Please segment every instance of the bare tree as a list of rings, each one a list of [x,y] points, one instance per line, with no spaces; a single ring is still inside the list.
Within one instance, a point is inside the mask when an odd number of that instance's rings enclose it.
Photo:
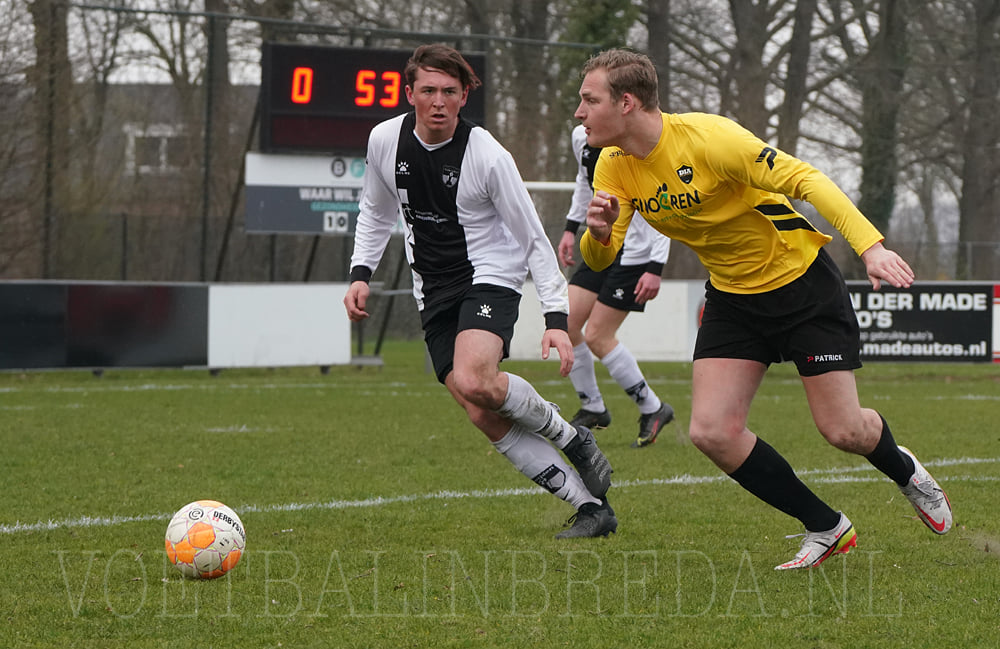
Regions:
[[[67,4],[61,0],[36,0],[30,7],[35,31],[34,38],[36,63],[29,76],[35,102],[35,140],[41,154],[37,160],[35,185],[42,187],[42,199],[39,204],[40,212],[38,221],[42,223],[42,242],[41,277],[48,278],[59,272],[54,265],[57,230],[60,218],[68,212],[71,202],[68,192],[70,185],[68,174],[70,158],[70,111],[72,92],[72,75],[68,52]]]
[[[921,255],[921,262],[928,264],[933,277],[992,278],[997,266],[990,266],[997,253],[997,177],[1000,172],[997,152],[999,134],[993,118],[1000,104],[997,80],[1000,68],[1000,28],[996,14],[996,3],[980,3],[961,0],[939,0],[917,5],[912,15],[910,56],[911,66],[903,108],[899,123],[902,188],[911,187],[922,207],[922,229],[919,235],[924,247],[946,244],[937,256]]]
[[[169,113],[162,106],[150,107],[145,120],[134,127],[144,136],[143,129],[156,128],[161,121],[178,126],[170,140],[176,159],[185,161],[168,176],[148,177],[134,176],[128,192],[143,194],[157,201],[156,208],[147,212],[147,217],[133,229],[135,238],[142,247],[152,246],[157,238],[171,242],[159,257],[159,264],[146,268],[146,274],[178,277],[188,280],[206,279],[210,213],[219,213],[228,202],[229,192],[212,193],[213,177],[208,175],[214,166],[209,158],[213,138],[218,137],[221,145],[228,145],[228,134],[219,134],[220,130],[228,131],[231,117],[223,113],[226,107],[225,92],[206,94],[210,89],[228,86],[227,61],[224,20],[198,14],[205,6],[192,0],[162,0],[158,10],[132,14],[130,25],[134,37],[128,57],[170,80],[172,94]],[[220,183],[227,182],[237,167],[230,162],[227,167],[216,171]],[[159,219],[173,219],[170,229],[158,226]],[[218,98],[222,110],[206,109]],[[209,3],[209,8],[224,9],[223,5]],[[219,120],[221,127],[213,127],[213,119]]]
[[[553,81],[548,73],[550,66],[550,52],[546,49],[535,47],[517,47],[512,44],[508,46],[510,60],[507,91],[514,102],[509,128],[501,136],[519,165],[522,174],[529,178],[542,178],[548,157],[544,144],[552,133],[552,115],[540,98],[554,95]],[[544,41],[549,37],[550,0],[526,0],[513,3],[510,19],[513,37]],[[566,116],[560,115],[555,118],[563,124]]]
[[[659,82],[661,110],[671,111],[671,52],[673,37],[672,33],[671,6],[670,0],[651,0],[647,3],[646,16],[646,27],[648,35],[648,54],[656,68]]]
[[[729,115],[764,139],[777,136],[783,149],[794,153],[798,138],[800,123],[809,94],[817,92],[829,82],[829,78],[810,70],[812,42],[828,35],[814,31],[817,0],[730,0],[705,3],[673,1],[670,23],[670,106],[672,110],[699,110]],[[655,36],[650,32],[651,48]]]
[[[252,103],[228,75],[255,76],[262,39],[404,48],[432,39],[487,52],[487,127],[513,152],[527,180],[564,179],[570,172],[567,143],[582,61],[595,48],[624,45],[648,52],[660,71],[662,108],[677,111],[697,110],[731,115],[784,150],[812,159],[851,193],[860,182],[860,205],[883,230],[928,242],[919,251],[962,237],[968,257],[957,261],[961,273],[982,278],[995,272],[996,240],[1000,240],[996,111],[1000,105],[997,0],[645,0],[522,0],[415,0],[407,4],[387,0],[150,0],[143,10],[70,5],[63,0],[0,0],[0,14],[13,12],[7,36],[0,36],[0,73],[16,87],[4,90],[0,115],[32,116],[32,129],[0,129],[0,187],[4,192],[0,270],[46,276],[114,276],[108,265],[128,228],[128,250],[142,265],[131,278],[196,279],[198,265],[213,258],[204,249],[220,250],[216,277],[225,263],[227,279],[298,279],[312,238],[248,236],[234,227],[243,149],[250,144]],[[141,163],[138,143],[146,130],[170,130],[170,151],[182,159],[165,173],[131,173]],[[24,16],[30,16],[35,51],[7,57]],[[551,199],[560,206],[540,210],[547,220],[562,212],[563,196],[536,195],[540,205]],[[162,153],[166,138],[147,137],[147,155]],[[944,274],[957,263],[944,248],[936,257]],[[343,260],[328,263],[328,275],[342,277]]]
[[[734,118],[750,130],[762,136],[766,134],[769,120],[765,101],[769,86],[768,76],[764,63],[764,48],[769,42],[769,25],[774,8],[768,0],[729,0],[736,39],[730,58],[732,73],[730,77],[735,90],[732,113]]]
[[[964,155],[961,175],[962,181],[960,239],[973,245],[984,244],[970,260],[963,253],[960,257],[959,272],[962,276],[968,268],[968,278],[995,278],[1000,265],[1000,128],[997,124],[997,108],[1000,103],[1000,0],[974,0],[970,34],[971,50],[969,54],[971,86],[966,108],[967,122],[962,140]]]
[[[864,24],[870,40],[869,50],[857,67],[857,77],[861,88],[862,100],[861,135],[861,159],[862,177],[858,207],[882,232],[887,232],[895,203],[895,188],[898,171],[898,154],[897,150],[898,118],[901,105],[907,53],[906,22],[908,0],[884,0],[878,4],[878,26],[871,28]]]
[[[812,41],[813,37],[812,28],[817,6],[817,0],[798,0],[795,4],[793,16],[792,34],[787,46],[788,52],[783,91],[783,98],[778,114],[776,141],[778,148],[795,155],[800,132],[800,125],[808,90],[808,74]]]
[[[39,138],[46,131],[43,123],[33,123],[27,128],[21,127],[26,113],[24,107],[35,101],[31,95],[39,90],[40,81],[27,82],[35,66],[29,30],[26,26],[30,23],[27,5],[13,0],[0,0],[0,20],[8,27],[0,32],[0,121],[3,125],[0,129],[0,194],[5,198],[0,203],[0,228],[3,232],[0,242],[0,275],[11,277],[30,276],[41,268],[42,234],[39,201],[44,174],[38,162],[40,153]]]

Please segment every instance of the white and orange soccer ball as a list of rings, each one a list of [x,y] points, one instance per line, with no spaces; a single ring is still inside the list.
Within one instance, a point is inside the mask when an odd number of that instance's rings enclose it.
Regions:
[[[167,557],[184,575],[191,578],[210,579],[222,576],[237,565],[245,549],[246,537],[242,522],[233,510],[220,502],[212,500],[200,500],[188,504],[174,514],[166,530],[165,544]]]

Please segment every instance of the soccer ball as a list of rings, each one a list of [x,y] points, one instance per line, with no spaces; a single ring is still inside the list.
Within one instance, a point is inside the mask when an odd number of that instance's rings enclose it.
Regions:
[[[188,504],[175,513],[166,530],[165,544],[167,557],[184,575],[191,578],[212,579],[223,575],[237,565],[245,548],[246,535],[241,521],[233,510],[220,502],[212,500],[200,500]]]

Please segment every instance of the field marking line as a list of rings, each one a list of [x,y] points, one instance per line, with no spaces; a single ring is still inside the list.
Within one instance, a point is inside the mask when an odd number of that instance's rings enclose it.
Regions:
[[[318,389],[331,390],[356,389],[362,392],[375,391],[376,387],[369,385],[360,386],[355,382],[335,380],[315,382],[306,380],[287,383],[262,382],[258,383],[236,381],[213,383],[196,382],[192,383],[160,383],[150,382],[131,385],[121,385],[99,384],[56,386],[0,386],[0,394],[38,393],[42,394],[111,392],[136,393],[159,391],[163,392],[194,390],[198,391],[241,390],[293,390],[297,389],[310,390]],[[939,395],[922,399],[928,401],[944,401],[948,400],[969,401],[1000,401],[1000,394],[967,393],[952,395]],[[378,384],[378,390],[389,388],[413,388],[412,383],[396,380]],[[541,380],[538,385],[565,386],[564,380]],[[690,378],[663,381],[664,383],[690,384]],[[771,395],[759,395],[757,399],[766,400],[776,398]],[[873,393],[865,398],[877,399],[886,398]],[[797,380],[788,379],[783,382],[798,384]],[[603,381],[611,385],[615,385],[611,379]],[[440,393],[435,388],[427,392]]]
[[[378,496],[357,500],[334,500],[322,502],[292,503],[265,505],[244,504],[236,509],[240,514],[366,508],[421,501],[439,500],[481,499],[517,496],[537,495],[546,493],[540,486],[462,491],[443,490],[429,493],[391,496]],[[0,524],[0,535],[92,527],[108,527],[132,523],[170,520],[173,513],[138,515],[84,516],[69,519],[40,521],[33,523]],[[812,469],[796,472],[801,476],[811,476],[811,482],[826,484],[872,482],[889,482],[887,478],[871,466],[860,465],[827,469]],[[681,474],[673,477],[616,481],[613,486],[620,489],[649,486],[679,485],[683,486],[732,482],[727,475],[696,476],[689,474]],[[1000,464],[1000,458],[985,458],[964,457],[933,460],[922,463],[929,467],[943,467],[991,464]],[[981,476],[964,475],[947,477],[943,482],[985,482],[1000,481],[1000,476]]]

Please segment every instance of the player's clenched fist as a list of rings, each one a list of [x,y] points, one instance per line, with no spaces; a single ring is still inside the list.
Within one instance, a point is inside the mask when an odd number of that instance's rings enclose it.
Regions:
[[[598,190],[591,201],[587,211],[587,225],[592,237],[603,243],[609,241],[612,226],[618,217],[620,208],[617,196]]]

